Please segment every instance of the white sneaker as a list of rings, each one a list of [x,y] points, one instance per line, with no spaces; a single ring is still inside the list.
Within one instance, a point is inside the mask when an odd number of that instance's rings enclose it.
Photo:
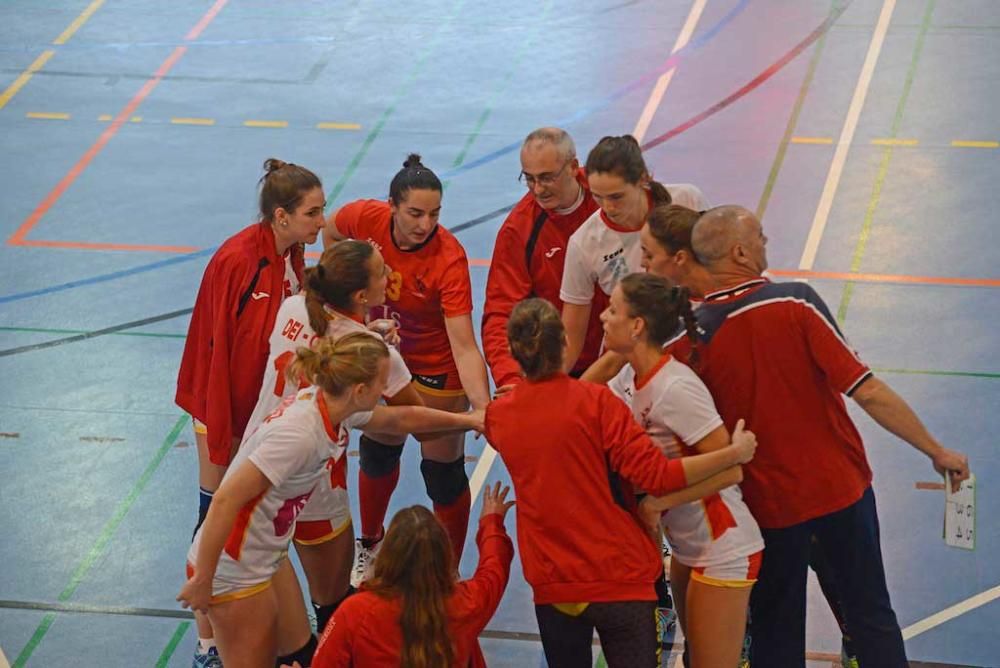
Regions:
[[[355,556],[350,578],[350,583],[352,587],[357,588],[372,577],[374,561],[381,547],[381,539],[369,547],[365,547],[360,538],[355,540]]]

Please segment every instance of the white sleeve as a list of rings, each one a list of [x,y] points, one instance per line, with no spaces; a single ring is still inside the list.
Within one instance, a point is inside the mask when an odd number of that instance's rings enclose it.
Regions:
[[[365,426],[371,419],[373,415],[373,411],[361,411],[352,414],[342,421],[342,426],[347,429],[359,429]]]
[[[695,211],[702,211],[711,208],[711,206],[703,192],[696,186],[689,184],[672,184],[665,186],[671,195],[672,203],[688,208]]]
[[[385,397],[393,397],[404,389],[412,381],[412,376],[399,352],[393,347],[389,345],[390,365],[389,377],[385,393]]]
[[[580,227],[570,238],[568,243],[560,292],[560,298],[563,302],[578,305],[588,305],[592,303],[596,280],[596,276],[589,265],[586,253],[580,239],[580,233],[584,228]]]
[[[607,384],[612,393],[628,405],[631,406],[632,402],[632,398],[626,389],[631,385],[631,379],[629,378],[630,366],[627,365],[621,369],[617,375],[610,380]]]
[[[317,464],[319,458],[316,452],[316,446],[308,431],[292,425],[283,425],[269,430],[258,447],[247,457],[274,486],[278,487],[290,477]]]
[[[685,444],[692,447],[712,431],[723,424],[708,390],[700,379],[693,375],[689,377],[683,376],[675,379],[666,389],[657,403],[665,423]]]

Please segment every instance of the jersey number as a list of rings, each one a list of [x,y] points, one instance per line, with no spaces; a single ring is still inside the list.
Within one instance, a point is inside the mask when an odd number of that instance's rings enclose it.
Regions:
[[[388,277],[386,289],[386,294],[389,299],[395,301],[399,300],[401,293],[403,277],[401,273],[397,271],[392,271]]]

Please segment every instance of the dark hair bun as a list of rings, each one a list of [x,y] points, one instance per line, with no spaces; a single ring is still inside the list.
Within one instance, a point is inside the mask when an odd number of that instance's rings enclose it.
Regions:
[[[414,153],[410,153],[403,164],[403,168],[418,168],[423,167],[421,160],[421,155]]]
[[[266,174],[268,175],[284,167],[288,164],[281,160],[276,158],[269,158],[264,161],[263,166]]]

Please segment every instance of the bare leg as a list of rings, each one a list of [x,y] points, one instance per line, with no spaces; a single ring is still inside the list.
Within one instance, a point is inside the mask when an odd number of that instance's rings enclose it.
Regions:
[[[289,559],[285,557],[272,578],[272,587],[277,599],[277,657],[293,653],[302,647],[308,642],[312,632],[308,617],[305,601],[295,573]]]
[[[245,668],[273,668],[277,655],[277,627],[278,605],[275,589],[273,585],[262,592],[249,597],[214,605],[209,608],[208,616],[215,631],[220,655],[224,665]]]
[[[690,652],[692,666],[699,668],[731,668],[738,665],[742,648],[746,624],[746,616],[752,586],[738,588],[709,585],[692,578],[688,584],[686,601],[687,625],[685,632]]]
[[[306,575],[312,601],[320,605],[328,605],[342,599],[348,591],[350,574],[354,556],[354,535],[351,526],[330,540],[322,543],[307,545],[296,542],[296,549]]]

